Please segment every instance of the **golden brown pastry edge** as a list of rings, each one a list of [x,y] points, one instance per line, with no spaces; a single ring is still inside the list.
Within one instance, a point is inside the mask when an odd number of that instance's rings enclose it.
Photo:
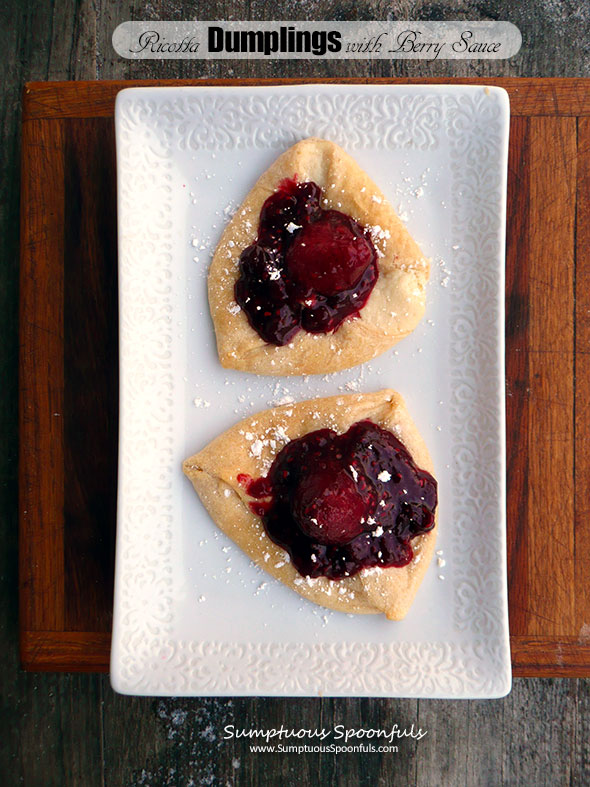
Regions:
[[[324,374],[356,366],[381,354],[415,329],[425,311],[425,289],[429,274],[428,262],[384,195],[354,159],[335,143],[317,138],[310,138],[298,142],[278,157],[257,181],[226,228],[214,254],[208,278],[208,293],[220,361],[224,367],[271,375]],[[234,301],[234,286],[238,276],[238,264],[241,251],[255,240],[261,207],[283,178],[291,178],[296,173],[301,181],[312,180],[323,188],[327,207],[341,210],[356,219],[365,227],[380,227],[382,237],[373,236],[379,256],[379,277],[368,301],[357,318],[347,320],[334,332],[327,334],[310,334],[301,330],[289,345],[280,348],[267,344],[249,324],[245,314]]]
[[[274,544],[265,533],[261,520],[250,510],[248,503],[250,499],[236,477],[241,472],[254,478],[265,474],[273,459],[284,443],[317,429],[328,427],[342,433],[357,421],[367,418],[395,433],[408,449],[418,466],[432,473],[432,462],[426,446],[408,412],[402,397],[394,391],[386,389],[375,393],[342,395],[306,401],[266,410],[244,419],[227,430],[199,452],[184,461],[183,469],[215,523],[260,567],[308,600],[330,609],[357,614],[385,613],[390,620],[401,620],[407,613],[434,554],[437,526],[430,532],[413,540],[414,560],[403,568],[373,569],[336,582],[322,577],[312,581],[304,579],[290,563],[285,551]],[[255,440],[261,441],[260,456],[252,449]]]

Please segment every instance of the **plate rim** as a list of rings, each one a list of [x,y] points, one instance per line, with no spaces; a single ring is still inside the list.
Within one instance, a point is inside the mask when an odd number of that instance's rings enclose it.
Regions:
[[[487,92],[497,97],[503,122],[502,145],[500,167],[501,178],[500,203],[497,207],[500,221],[500,254],[497,260],[499,281],[498,313],[496,344],[500,373],[497,380],[499,392],[498,403],[501,428],[497,436],[500,450],[501,475],[500,502],[502,521],[501,558],[503,590],[500,601],[504,614],[504,635],[508,649],[508,664],[494,693],[469,695],[463,694],[461,698],[503,697],[510,691],[511,683],[508,632],[506,537],[506,430],[504,389],[505,369],[504,305],[507,167],[509,108],[508,94],[503,87],[466,84],[351,84],[334,82],[322,83],[310,83],[262,85],[211,85],[149,86],[125,88],[118,93],[115,105],[115,124],[117,132],[117,187],[118,201],[117,216],[119,230],[122,226],[121,163],[119,139],[123,104],[130,94],[160,94],[199,92],[295,92],[310,88],[315,93],[327,87],[330,92],[341,90],[348,92],[426,93],[454,94]],[[113,643],[111,653],[111,684],[116,692],[132,694],[153,694],[147,691],[140,692],[126,683],[119,669],[118,654],[121,610],[118,602],[122,568],[119,544],[122,531],[120,520],[123,491],[119,483],[117,494],[117,538],[113,627]],[[393,694],[339,693],[326,690],[324,696],[398,696],[456,698],[460,695],[451,693],[413,694]],[[121,425],[125,420],[126,399],[122,392],[123,366],[120,349],[119,411]],[[268,692],[258,691],[253,692],[232,690],[225,694],[215,691],[215,696],[264,696]],[[119,473],[124,465],[123,449],[124,433],[120,427],[119,438]],[[119,231],[119,276],[121,276],[122,237]],[[120,316],[123,306],[123,294],[120,286],[119,291]],[[119,317],[119,341],[122,348],[122,321]],[[189,691],[185,696],[206,696],[201,692]],[[297,692],[297,696],[313,696],[315,692]],[[278,690],[272,696],[291,696]]]

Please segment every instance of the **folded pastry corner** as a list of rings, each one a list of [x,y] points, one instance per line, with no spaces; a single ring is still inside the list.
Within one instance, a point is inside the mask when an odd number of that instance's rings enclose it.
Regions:
[[[183,463],[183,469],[215,523],[260,567],[310,601],[328,608],[356,614],[384,613],[392,621],[406,616],[433,555],[435,546],[437,492],[429,453],[399,394],[387,389],[373,393],[342,395],[290,404],[263,411],[239,422]]]
[[[429,263],[380,189],[349,154],[328,139],[308,138],[290,147],[263,173],[225,229],[213,257],[208,278],[209,299],[220,361],[224,367],[272,375],[322,374],[350,368],[379,355],[412,331],[423,316]]]

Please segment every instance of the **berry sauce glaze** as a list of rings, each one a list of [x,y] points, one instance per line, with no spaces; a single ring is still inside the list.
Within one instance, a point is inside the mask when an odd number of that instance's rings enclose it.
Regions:
[[[367,420],[356,422],[345,434],[339,435],[331,429],[321,429],[289,442],[276,457],[267,476],[255,480],[244,474],[238,475],[238,481],[255,501],[249,504],[253,512],[262,518],[266,532],[273,542],[287,550],[296,569],[305,577],[325,576],[334,580],[353,575],[364,568],[404,566],[413,559],[411,539],[432,529],[435,521],[434,514],[437,503],[437,482],[429,473],[417,467],[403,444],[389,431]]]
[[[235,286],[235,300],[244,311],[252,328],[268,343],[280,346],[288,344],[300,329],[313,333],[326,333],[337,329],[345,319],[356,316],[366,303],[378,277],[377,254],[369,232],[349,216],[336,210],[325,210],[321,207],[322,189],[313,182],[298,183],[296,177],[280,182],[278,189],[263,204],[260,215],[257,240],[241,252],[239,263],[239,277]]]

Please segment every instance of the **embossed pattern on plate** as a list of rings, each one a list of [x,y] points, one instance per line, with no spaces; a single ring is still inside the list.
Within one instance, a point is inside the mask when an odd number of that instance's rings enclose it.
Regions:
[[[120,445],[116,583],[111,676],[116,690],[132,694],[211,695],[347,695],[437,697],[495,697],[510,690],[505,549],[504,356],[503,335],[504,251],[508,100],[502,89],[452,86],[313,86],[258,88],[136,88],[120,92],[116,109],[119,225],[120,345]],[[180,461],[238,419],[281,400],[392,386],[402,393],[431,450],[441,491],[439,554],[405,622],[391,623],[374,616],[356,618],[315,608],[258,570],[215,529],[180,471]],[[224,224],[264,168],[291,143],[311,135],[328,137],[352,152],[395,205],[433,263],[426,318],[413,335],[370,364],[323,379],[262,378],[221,369],[216,357],[205,287],[207,266]]]

